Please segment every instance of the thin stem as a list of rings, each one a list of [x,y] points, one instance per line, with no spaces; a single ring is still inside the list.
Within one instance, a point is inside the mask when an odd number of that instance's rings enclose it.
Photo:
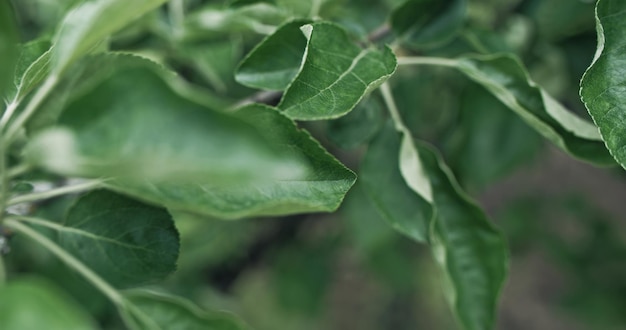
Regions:
[[[97,188],[102,186],[103,180],[93,180],[77,184],[53,189],[43,192],[32,193],[15,197],[9,200],[8,203],[9,206],[22,203],[33,202],[48,199],[66,194],[82,192],[88,190]]]
[[[7,107],[0,120],[0,132],[2,132],[12,116],[16,109],[18,108],[19,104],[15,99],[14,101],[13,101],[7,105]]]
[[[23,174],[31,170],[32,166],[29,164],[24,163],[11,168],[6,169],[7,175],[9,179],[14,178]]]
[[[381,85],[380,89],[383,97],[383,99],[390,114],[397,130],[404,133],[406,130],[408,133],[408,130],[402,119],[390,89],[388,82],[386,82]]]
[[[171,24],[173,28],[173,33],[176,38],[182,37],[184,30],[184,14],[185,16],[184,0],[171,0],[168,4],[169,13],[170,19]]]
[[[435,57],[398,57],[398,66],[409,65],[430,65],[452,67],[457,67],[459,62],[459,61],[455,59],[451,59]]]
[[[24,235],[46,248],[64,262],[68,266],[79,273],[97,288],[114,303],[117,307],[125,306],[125,299],[117,290],[105,281],[98,275],[80,261],[45,236],[25,225],[13,218],[8,218],[6,222],[7,226]]]
[[[7,129],[4,139],[6,146],[10,146],[10,145],[15,134],[21,129],[28,119],[32,116],[55,86],[58,82],[58,77],[55,75],[50,75],[46,80],[43,85],[39,88],[24,110]]]
[[[311,10],[309,16],[309,17],[314,18],[318,17],[319,15],[319,14],[323,0],[313,0],[312,3]]]

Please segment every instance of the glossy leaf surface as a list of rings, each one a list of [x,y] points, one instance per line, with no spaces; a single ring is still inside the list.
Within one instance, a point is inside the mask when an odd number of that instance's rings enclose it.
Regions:
[[[64,224],[64,229],[59,231],[58,236],[59,242],[67,251],[71,251],[76,257],[114,286],[121,287],[130,287],[163,279],[175,270],[179,247],[179,237],[171,216],[165,209],[153,207],[117,194],[103,190],[98,190],[81,197],[69,211]]]
[[[338,26],[331,23],[321,22],[303,26],[301,29],[307,39],[304,61],[297,76],[287,89],[278,107],[290,118],[298,120],[315,120],[337,118],[352,110],[365,95],[381,84],[396,70],[396,58],[388,46],[380,50],[372,48],[362,49],[350,40],[346,32]]]
[[[0,328],[8,330],[35,330],[39,329],[60,330],[83,330],[96,329],[95,325],[77,303],[71,300],[61,291],[49,283],[37,278],[21,278],[7,284],[0,286]]]
[[[581,83],[581,97],[594,120],[598,126],[608,149],[621,166],[626,168],[626,107],[626,91],[624,87],[626,80],[626,65],[624,65],[623,50],[626,45],[625,37],[626,33],[626,3],[618,0],[602,0],[597,3],[596,15],[598,39],[597,51],[593,62],[585,74]]]

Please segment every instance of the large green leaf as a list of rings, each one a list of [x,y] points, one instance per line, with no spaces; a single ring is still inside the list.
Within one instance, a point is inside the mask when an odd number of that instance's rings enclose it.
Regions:
[[[81,330],[96,329],[95,324],[76,302],[72,301],[61,291],[47,282],[34,278],[21,278],[4,285],[0,285],[0,329],[9,330],[38,330],[42,329],[57,330]]]
[[[45,131],[34,138],[29,148],[29,157],[49,170],[65,175],[91,177],[112,177],[124,182],[177,183],[239,183],[270,178],[287,178],[301,171],[300,159],[289,157],[269,145],[253,127],[228,115],[209,109],[204,105],[184,98],[172,89],[171,83],[178,81],[151,62],[130,56],[103,55],[88,59],[93,63],[101,64],[106,70],[87,71],[91,76],[75,89],[80,91],[64,110],[58,126]],[[47,109],[39,116],[56,117],[53,109]]]
[[[603,144],[597,127],[566,109],[557,101],[532,81],[523,67],[517,59],[510,55],[491,55],[460,58],[457,65],[460,71],[476,82],[482,85],[498,99],[517,114],[527,123],[546,138],[575,157],[600,165],[610,165],[615,164]]]
[[[310,22],[307,20],[296,20],[287,23],[279,28],[274,33],[267,37],[253,49],[241,63],[235,73],[235,79],[240,83],[250,87],[273,90],[284,90],[299,72],[307,44],[307,39],[299,28],[304,25]]]
[[[391,17],[391,24],[395,32],[400,35],[404,42],[409,46],[417,49],[440,44],[450,40],[454,37],[464,24],[466,9],[466,0],[409,0],[394,10]]]
[[[305,130],[299,130],[293,122],[273,108],[256,104],[242,108],[235,112],[236,116],[257,127],[272,145],[279,146],[292,157],[303,158],[308,164],[300,174],[287,178],[218,186],[214,184],[200,182],[185,184],[173,182],[154,184],[131,184],[119,181],[110,184],[112,188],[158,203],[165,205],[171,209],[216,216],[222,218],[234,218],[264,215],[278,215],[308,212],[333,211],[337,208],[356,179],[355,175],[326,151]]]
[[[341,116],[353,109],[366,94],[381,84],[396,70],[396,60],[392,51],[387,47],[380,50],[373,48],[363,49],[355,44],[341,27],[328,22],[321,22],[305,25],[301,28],[307,40],[304,60],[297,76],[287,89],[278,107],[290,118],[300,120],[314,120],[336,118]]]
[[[434,213],[430,203],[408,186],[400,170],[400,156],[401,137],[390,127],[386,127],[374,141],[370,143],[368,151],[361,165],[360,172],[361,183],[364,190],[382,216],[392,227],[411,238],[419,242],[428,242],[429,230]]]
[[[53,40],[54,48],[52,54],[52,70],[55,75],[59,75],[72,63],[92,50],[107,37],[121,29],[141,16],[163,4],[166,0],[96,0],[83,2],[68,13],[62,22]]]
[[[81,197],[69,211],[61,229],[58,233],[59,244],[113,285],[119,287],[130,287],[162,279],[175,270],[179,249],[179,237],[171,216],[165,209],[153,207],[105,190],[98,190]]]
[[[189,301],[177,297],[144,290],[129,291],[125,296],[132,308],[126,311],[127,316],[125,320],[130,329],[137,330],[149,329],[176,330],[199,329],[210,330],[241,330],[250,329],[243,322],[227,312],[211,311],[207,311],[203,310]]]
[[[0,98],[3,97],[11,82],[10,78],[12,77],[17,55],[17,46],[18,38],[12,11],[9,2],[4,1],[0,3]]]
[[[608,149],[621,166],[626,168],[626,121],[626,92],[624,88],[626,81],[623,49],[626,47],[626,2],[615,0],[602,0],[597,3],[596,15],[598,38],[598,45],[596,55],[591,65],[584,75],[581,84],[581,97],[593,119],[598,126]]]
[[[495,321],[495,311],[501,289],[507,272],[508,262],[505,243],[501,234],[489,221],[483,212],[460,188],[451,172],[437,152],[429,146],[421,142],[406,143],[408,134],[395,132],[390,123],[379,135],[369,150],[361,173],[363,182],[369,186],[369,194],[374,197],[381,214],[393,212],[398,216],[391,224],[400,232],[419,241],[415,228],[423,228],[428,225],[428,240],[433,247],[433,251],[448,280],[448,298],[456,315],[465,329],[472,330],[492,329]],[[411,167],[424,170],[412,172],[413,179],[408,179],[406,174],[400,172],[397,168],[410,159],[402,156],[402,149],[411,149],[416,157],[409,161],[420,163]],[[410,184],[409,180],[418,180],[423,185],[428,185],[428,189],[417,189]],[[415,208],[422,215],[408,214],[401,218],[400,209],[410,210]],[[396,163],[389,166],[389,159],[400,159],[400,164]],[[386,194],[396,198],[384,197],[383,190]],[[413,198],[400,197],[407,194]],[[384,165],[395,169],[384,169]],[[390,172],[394,175],[380,175]],[[375,187],[385,187],[376,191]],[[432,215],[432,220],[426,217]],[[400,182],[404,177],[404,184]]]

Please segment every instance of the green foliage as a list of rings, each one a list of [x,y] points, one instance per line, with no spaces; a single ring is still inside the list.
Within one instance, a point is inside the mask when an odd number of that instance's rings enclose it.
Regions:
[[[450,313],[461,330],[495,329],[500,296],[509,268],[509,237],[515,254],[520,236],[542,233],[505,222],[501,232],[474,199],[478,192],[541,154],[541,137],[575,158],[600,166],[626,165],[623,84],[626,4],[616,0],[599,0],[596,7],[597,52],[593,60],[577,43],[592,44],[593,10],[591,4],[529,0],[500,3],[458,0],[300,1],[107,0],[51,2],[32,0],[0,3],[0,183],[0,329],[282,329],[347,328],[332,322],[331,308],[350,286],[340,284],[355,273],[393,292],[365,297],[369,312],[351,318],[350,329],[454,328],[445,313]],[[589,310],[611,305],[580,287],[568,298],[590,297]],[[555,239],[545,239],[563,260],[577,259]],[[442,285],[449,309],[443,313],[431,281]],[[386,319],[402,305],[410,316],[400,325]],[[431,317],[413,317],[415,301],[430,301],[421,310]],[[607,250],[618,255],[622,248],[611,235]],[[577,269],[579,283],[595,277]],[[369,271],[361,275],[355,261],[362,262]],[[571,20],[560,13],[561,7],[573,14]],[[577,80],[591,61],[580,85]],[[594,123],[584,116],[585,105]],[[379,315],[372,323],[365,315]]]

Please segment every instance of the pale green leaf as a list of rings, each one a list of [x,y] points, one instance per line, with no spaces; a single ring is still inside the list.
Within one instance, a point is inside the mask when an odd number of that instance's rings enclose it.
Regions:
[[[178,94],[179,90],[174,84],[178,80],[149,61],[129,56],[102,55],[89,59],[91,63],[102,64],[104,70],[87,71],[91,76],[75,89],[80,91],[63,111],[57,126],[42,132],[32,140],[27,153],[31,161],[57,173],[70,176],[97,177],[113,177],[120,181],[146,184],[146,179],[152,184],[163,182],[190,183],[239,183],[270,178],[281,178],[286,179],[300,172],[300,160],[287,156],[268,144],[254,128],[228,115],[207,108]],[[39,116],[56,117],[50,108]]]
[[[134,330],[152,329],[173,330],[244,330],[250,329],[245,323],[229,313],[220,311],[210,311],[204,310],[187,300],[174,296],[143,290],[136,290],[125,293],[125,297],[133,307],[126,310],[127,316],[125,320],[130,328]]]
[[[7,330],[82,330],[97,329],[95,324],[76,302],[72,301],[61,291],[49,283],[37,278],[21,278],[0,286],[0,329]]]
[[[298,120],[314,120],[336,118],[344,115],[354,108],[365,95],[380,85],[395,72],[396,60],[392,51],[387,47],[382,49],[370,48],[363,49],[354,43],[343,29],[331,23],[321,22],[306,25],[301,28],[307,39],[307,45],[302,66],[297,76],[287,89],[278,107],[290,118]]]
[[[109,36],[145,14],[166,2],[165,0],[95,0],[83,2],[69,12],[62,22],[53,40],[54,48],[52,54],[52,70],[54,75],[59,75],[71,64],[95,48]]]
[[[175,270],[179,249],[179,237],[170,214],[164,209],[154,207],[105,190],[97,190],[82,196],[69,211],[62,227],[58,231],[59,244],[110,283],[118,287],[130,287],[161,280]]]
[[[465,18],[467,5],[466,0],[408,0],[392,12],[391,20],[391,24],[394,30],[408,46],[418,49],[423,47],[436,46],[451,40],[463,26]]]
[[[17,31],[10,4],[6,1],[2,1],[0,4],[0,98],[2,98],[10,85],[12,74],[15,68],[17,53],[17,44],[18,42]]]
[[[288,155],[305,160],[308,165],[297,175],[287,178],[218,186],[214,184],[198,182],[185,184],[174,182],[166,182],[155,184],[136,184],[116,181],[110,184],[111,188],[165,205],[174,210],[179,210],[226,218],[235,218],[265,215],[279,215],[309,212],[327,212],[336,210],[355,180],[355,175],[320,146],[306,131],[298,129],[294,122],[290,120],[273,108],[261,105],[251,105],[237,110],[234,114],[257,128],[272,145],[281,147]]]
[[[272,90],[284,90],[299,72],[307,43],[307,40],[300,29],[301,26],[310,22],[306,20],[296,20],[287,23],[279,28],[272,34],[266,38],[253,49],[241,63],[235,73],[235,79],[240,83],[249,87]]]
[[[51,53],[50,49],[51,43],[46,40],[35,40],[21,46],[14,78],[14,83],[16,87],[16,91],[14,97],[14,102],[20,102],[27,94],[38,86],[47,76],[50,72],[50,67]]]
[[[608,149],[621,166],[626,168],[626,91],[624,87],[626,83],[626,66],[624,62],[624,47],[626,47],[626,2],[615,0],[602,0],[597,3],[596,15],[598,38],[597,52],[592,64],[586,72],[581,82],[581,97],[593,119],[598,126]]]
[[[600,165],[610,165],[614,163],[603,144],[598,129],[594,124],[579,117],[565,108],[557,101],[530,79],[527,72],[516,58],[510,55],[491,55],[487,56],[467,57],[459,59],[458,68],[471,79],[482,85],[497,98],[518,115],[528,124],[546,138],[565,151],[578,158]]]

